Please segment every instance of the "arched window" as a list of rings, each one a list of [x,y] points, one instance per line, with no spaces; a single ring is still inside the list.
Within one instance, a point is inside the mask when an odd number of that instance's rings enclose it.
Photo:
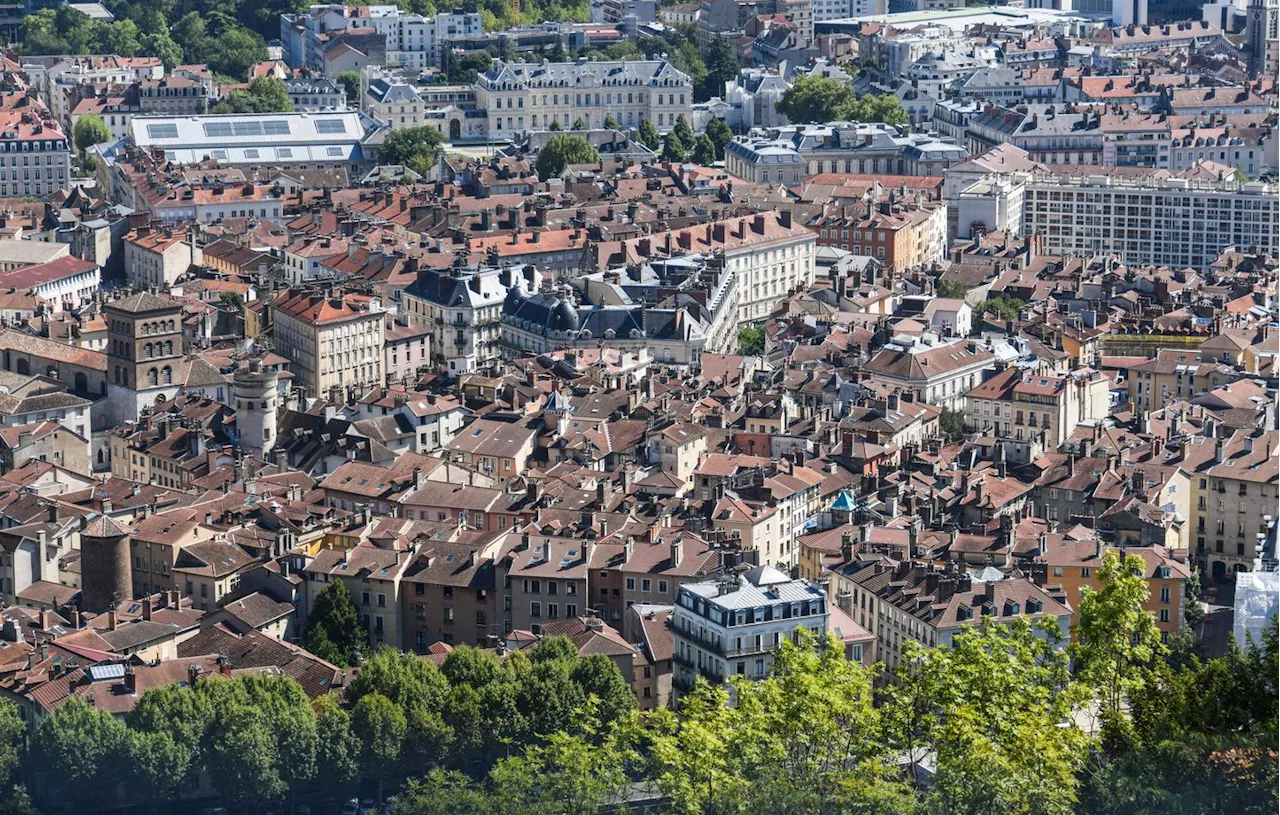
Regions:
[[[169,356],[173,354],[173,341],[165,341],[165,355]]]
[[[172,369],[168,366],[164,366],[162,374],[162,380],[163,384],[171,384],[172,380]]]
[[[142,327],[142,331],[143,335],[151,335],[151,324],[145,322]]]
[[[153,344],[149,342],[144,345],[144,350],[145,358],[149,359],[153,357]]]
[[[157,369],[153,368],[148,371],[147,378],[149,385],[154,386],[158,384],[158,373]]]

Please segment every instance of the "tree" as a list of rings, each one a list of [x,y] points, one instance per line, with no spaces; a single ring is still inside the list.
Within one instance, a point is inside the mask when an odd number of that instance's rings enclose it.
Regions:
[[[7,815],[22,808],[18,804],[26,804],[26,789],[15,783],[15,776],[21,765],[27,728],[16,706],[7,700],[0,700],[0,813]],[[13,801],[14,805],[6,807],[5,801]]]
[[[960,299],[964,299],[968,290],[961,281],[955,278],[944,278],[939,281],[936,288],[937,296],[944,298]]]
[[[350,714],[338,705],[332,694],[316,698],[312,705],[317,717],[317,764],[316,781],[323,792],[333,799],[342,799],[349,793],[358,779],[361,743],[353,731]]]
[[[338,74],[336,78],[337,82],[344,90],[345,98],[348,104],[354,104],[359,106],[361,92],[360,94],[361,83],[360,74],[354,71],[346,71]]]
[[[111,137],[110,131],[101,116],[95,113],[87,113],[78,118],[73,129],[73,140],[76,147],[82,154],[95,145],[109,141]]]
[[[559,134],[550,137],[545,145],[539,151],[535,167],[541,180],[545,181],[551,178],[559,177],[569,165],[590,163],[599,161],[600,155],[582,135]]]
[[[144,55],[158,57],[163,63],[166,71],[171,71],[176,66],[182,63],[184,55],[183,49],[172,39],[167,28],[162,27],[159,31],[143,34],[140,38],[140,47],[139,52]]]
[[[747,325],[740,328],[738,333],[739,353],[744,356],[761,356],[765,350],[766,336],[764,328],[758,325]]]
[[[965,431],[965,417],[963,412],[943,407],[939,420],[939,426],[946,440],[950,443],[956,443],[964,439]]]
[[[571,129],[575,131],[583,131],[589,129],[585,120],[580,115],[574,122]]]
[[[121,758],[127,754],[126,743],[128,732],[125,724],[108,713],[97,710],[79,697],[72,697],[44,720],[35,734],[28,752],[27,776],[46,780],[41,789],[54,792],[60,805],[76,802],[96,801],[106,804],[114,798],[114,791],[121,775]]]
[[[251,67],[267,58],[266,44],[260,35],[242,28],[231,28],[216,33],[216,40],[205,47],[209,50],[203,56],[210,67],[215,73],[243,79],[247,77]]]
[[[783,95],[777,108],[793,123],[799,124],[828,122],[841,120],[857,102],[852,86],[841,79],[823,77],[811,74],[799,75],[792,86]]]
[[[629,737],[647,748],[648,771],[671,801],[671,811],[683,813],[901,812],[912,806],[907,787],[890,779],[891,754],[881,748],[879,713],[872,704],[871,676],[861,665],[845,659],[842,646],[831,636],[820,640],[801,628],[795,642],[785,640],[775,655],[775,666],[768,679],[753,681],[735,675],[728,679],[737,703],[730,705],[728,689],[699,680],[691,691],[682,696],[679,715],[667,710],[652,713]]]
[[[1185,623],[1194,630],[1203,622],[1205,615],[1204,609],[1201,604],[1202,588],[1202,577],[1200,568],[1193,566],[1190,571],[1190,576],[1184,586],[1184,606],[1183,610]]]
[[[549,734],[547,744],[528,747],[522,755],[501,760],[490,773],[495,798],[509,811],[545,815],[594,815],[610,804],[617,803],[628,779],[624,769],[624,751],[615,738],[606,738],[604,744],[597,746],[589,729],[583,737],[562,732]],[[583,715],[588,719],[595,718],[594,711],[586,710]]]
[[[274,735],[258,710],[246,705],[236,705],[217,718],[210,729],[212,735],[207,751],[206,767],[214,785],[226,800],[239,805],[248,813],[252,804],[281,801],[288,787],[280,773],[284,766],[292,757],[278,754]],[[205,684],[220,684],[226,680],[208,679]]]
[[[342,667],[351,667],[364,649],[368,638],[359,621],[359,613],[343,581],[335,581],[326,586],[317,596],[315,607],[308,619],[308,628],[306,640],[308,650]]]
[[[563,130],[562,126],[558,120],[553,119],[547,129],[554,132],[558,132]]]
[[[619,130],[620,126],[619,124],[612,114],[607,114],[603,124],[604,129],[615,130]]]
[[[1018,319],[1026,303],[1019,299],[1000,295],[993,298],[988,298],[982,301],[976,310],[979,314],[991,313],[1004,320],[1013,321]]]
[[[213,109],[212,113],[262,113],[293,112],[293,105],[283,81],[274,77],[260,77],[255,79],[247,90],[234,90]]]
[[[837,121],[878,122],[896,125],[908,124],[908,118],[896,96],[889,94],[857,97],[849,83],[841,79],[809,75],[801,75],[784,95],[777,108],[796,124]]]
[[[1124,557],[1117,550],[1109,550],[1105,555],[1098,575],[1103,587],[1096,591],[1086,587],[1080,600],[1080,614],[1077,628],[1078,640],[1073,649],[1080,678],[1097,691],[1104,718],[1104,724],[1115,723],[1127,699],[1135,693],[1145,693],[1155,661],[1165,652],[1154,616],[1142,607],[1150,600],[1150,590],[1144,575],[1144,560],[1140,557]]]
[[[366,777],[375,779],[377,786],[377,797],[381,802],[384,782],[399,762],[408,725],[404,714],[391,700],[380,694],[375,693],[364,696],[355,704],[352,714],[352,731],[360,741]]]
[[[395,812],[399,815],[489,815],[497,809],[495,803],[485,791],[474,784],[469,777],[460,772],[434,769],[421,779],[410,779],[407,787],[396,799]]]
[[[714,118],[707,124],[705,133],[711,140],[715,146],[716,159],[724,159],[725,149],[728,143],[733,140],[734,135],[732,130],[722,119]]]
[[[639,142],[651,150],[656,151],[662,147],[662,138],[651,122],[646,118],[642,118],[638,128],[637,138]]]
[[[701,165],[708,166],[712,164],[718,160],[717,149],[710,138],[704,133],[698,136],[694,143],[691,158],[693,162]]]
[[[710,41],[705,59],[706,68],[705,93],[706,98],[724,96],[725,84],[738,78],[741,69],[736,55],[731,45],[722,35],[716,34]]]
[[[385,164],[397,164],[406,166],[427,178],[433,171],[443,153],[443,135],[433,127],[421,126],[396,131],[387,136],[379,150],[380,161]]]
[[[952,648],[926,648],[909,639],[894,681],[887,686],[884,705],[902,715],[887,714],[893,725],[888,730],[890,748],[935,755],[935,773],[927,788],[919,790],[928,811],[952,813],[981,812],[1010,812],[1070,815],[1077,800],[1078,771],[1082,768],[1088,740],[1070,718],[1083,695],[1070,678],[1063,637],[1054,620],[1045,619],[1035,627],[1024,618],[1006,625],[987,618],[953,637]]]

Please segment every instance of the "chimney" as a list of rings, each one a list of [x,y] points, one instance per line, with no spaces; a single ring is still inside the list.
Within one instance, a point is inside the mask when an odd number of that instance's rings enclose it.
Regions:
[[[136,680],[136,676],[134,666],[130,663],[125,666],[123,681],[126,692],[131,695],[136,695],[137,691]]]
[[[151,596],[145,596],[142,601],[142,616],[143,620],[150,621],[152,617],[152,600]]]
[[[673,568],[677,568],[681,566],[682,562],[682,541],[678,538],[673,542],[671,544],[671,563]]]
[[[188,666],[187,679],[188,687],[195,687],[203,670],[199,664],[194,663]]]
[[[107,612],[107,629],[113,631],[117,629],[117,611],[113,608]]]

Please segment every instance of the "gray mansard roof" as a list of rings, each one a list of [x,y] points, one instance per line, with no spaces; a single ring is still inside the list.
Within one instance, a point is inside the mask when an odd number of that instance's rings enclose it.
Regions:
[[[687,75],[673,67],[666,60],[645,60],[641,61],[534,63],[510,63],[496,62],[479,79],[479,83],[490,89],[524,90],[530,88],[588,88],[622,86],[665,87],[691,87],[691,81]]]

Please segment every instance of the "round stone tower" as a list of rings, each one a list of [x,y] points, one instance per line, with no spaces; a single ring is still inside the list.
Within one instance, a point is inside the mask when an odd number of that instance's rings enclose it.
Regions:
[[[237,425],[242,451],[263,459],[274,446],[277,436],[278,376],[274,371],[263,370],[260,359],[251,359],[235,371],[233,379]]]
[[[133,598],[129,540],[127,531],[107,516],[102,515],[88,523],[80,532],[82,601],[85,611],[97,613],[108,611],[117,603],[125,603]]]

